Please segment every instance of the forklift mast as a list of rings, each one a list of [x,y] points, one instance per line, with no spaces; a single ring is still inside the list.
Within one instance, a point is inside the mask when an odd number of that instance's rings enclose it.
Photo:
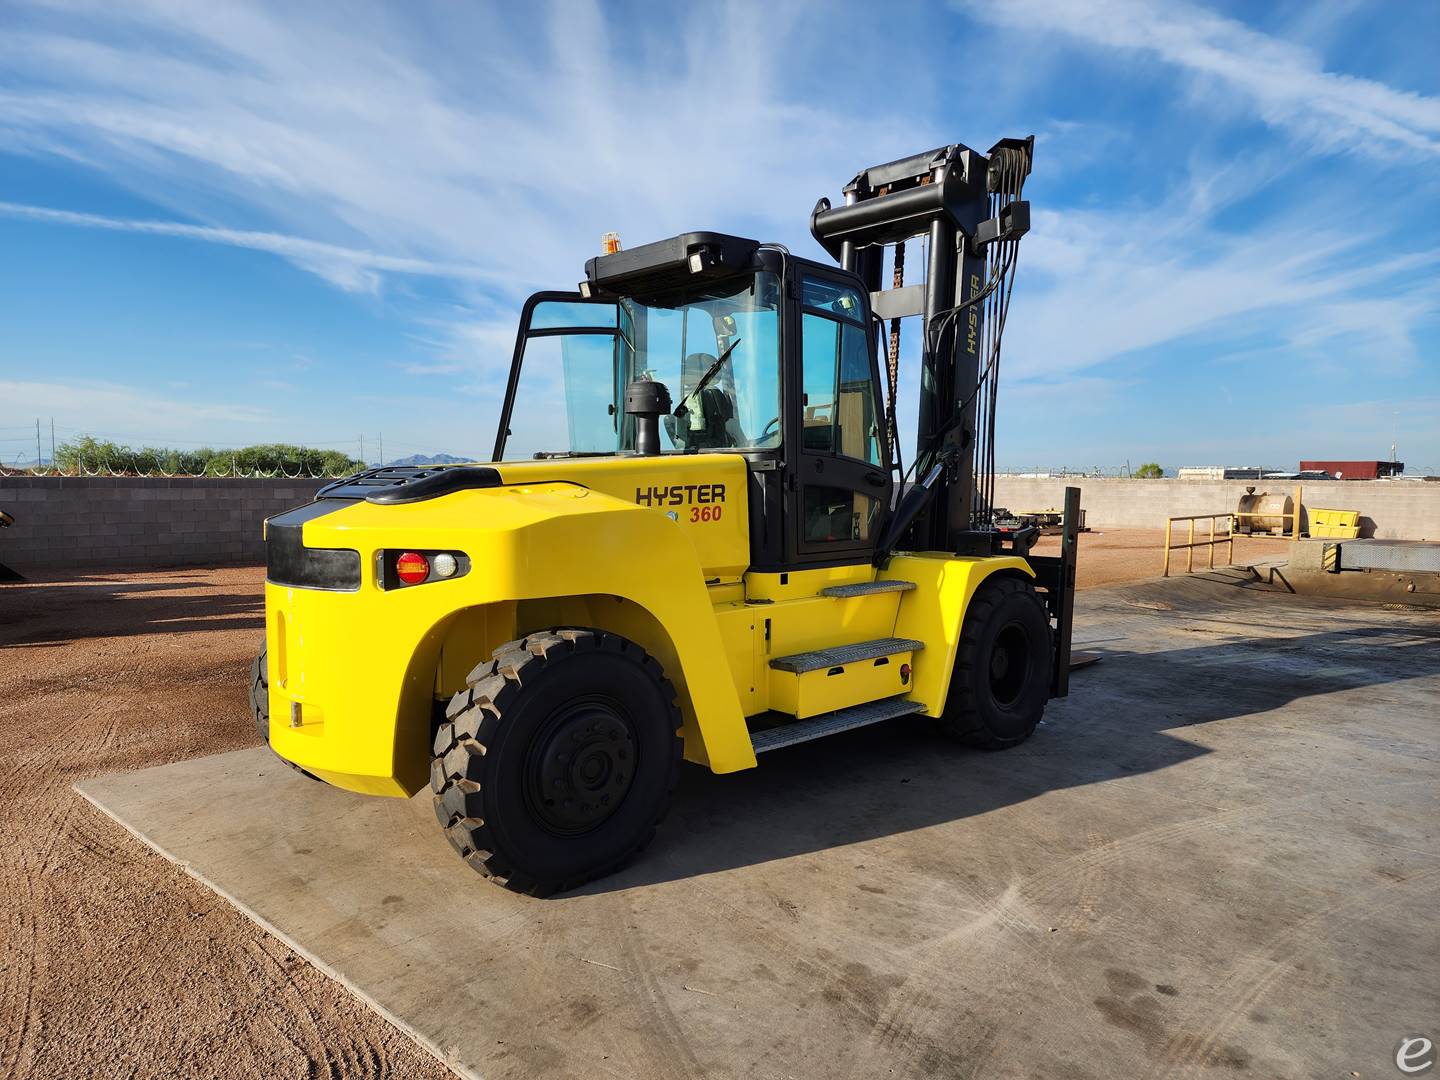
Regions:
[[[888,321],[889,435],[893,451],[898,451],[895,419],[900,319],[921,316],[920,379],[913,476],[923,490],[903,543],[911,549],[989,554],[995,545],[991,516],[993,501],[995,389],[1001,338],[1019,239],[1029,228],[1029,204],[1019,197],[1032,165],[1034,138],[1000,140],[985,156],[959,143],[863,170],[844,189],[845,204],[837,207],[822,197],[811,214],[812,235],[844,268],[860,276],[870,293],[874,317]],[[904,285],[905,247],[918,236],[928,251],[925,280]],[[895,248],[889,288],[882,281],[886,246]],[[897,505],[897,525],[908,518]]]

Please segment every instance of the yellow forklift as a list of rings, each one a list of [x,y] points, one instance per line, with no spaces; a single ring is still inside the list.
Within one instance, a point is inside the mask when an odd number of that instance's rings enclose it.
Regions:
[[[796,257],[781,245],[701,231],[591,258],[577,292],[540,292],[525,303],[490,464],[372,469],[321,489],[313,502],[267,520],[266,642],[252,669],[252,705],[262,733],[278,756],[316,779],[360,793],[409,797],[429,784],[444,836],[474,869],[513,890],[544,896],[612,872],[645,847],[665,812],[682,758],[721,774],[756,767],[758,755],[879,721],[932,722],[944,734],[979,748],[1010,748],[1031,735],[1049,698],[1067,693],[1078,491],[1069,491],[1061,556],[1031,557],[1035,530],[996,531],[992,514],[996,375],[1017,250],[1030,218],[1022,193],[1034,139],[1005,140],[983,155],[958,143],[862,171],[845,189],[844,205],[816,204],[811,231],[837,264]],[[915,452],[907,468],[896,435],[900,322],[919,317],[921,371]],[[904,284],[904,255],[919,237],[928,260],[922,281]]]

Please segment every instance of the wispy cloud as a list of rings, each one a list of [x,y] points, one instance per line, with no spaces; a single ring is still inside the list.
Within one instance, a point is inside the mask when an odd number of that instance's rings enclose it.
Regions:
[[[1127,354],[1204,335],[1216,360],[1233,351],[1258,356],[1257,339],[1267,342],[1268,358],[1296,367],[1314,362],[1336,344],[1365,351],[1373,370],[1397,374],[1413,368],[1418,359],[1415,332],[1440,310],[1439,249],[1374,255],[1375,236],[1317,222],[1344,220],[1321,203],[1306,203],[1256,229],[1236,235],[1217,226],[1223,204],[1187,214],[1182,205],[1196,201],[1188,191],[1145,209],[1041,211],[1022,259],[1022,277],[1006,337],[1012,375],[1042,378],[1080,371]]]
[[[1027,29],[1056,31],[1095,46],[1149,55],[1245,96],[1267,123],[1290,131],[1318,149],[1373,153],[1377,150],[1406,151],[1432,157],[1440,154],[1440,99],[1396,89],[1378,81],[1327,71],[1318,55],[1307,47],[1270,36],[1237,21],[1179,0],[1007,0],[1006,4],[966,0],[961,8],[979,19]]]
[[[494,282],[496,275],[473,266],[439,263],[426,260],[385,255],[271,232],[246,231],[163,221],[127,219],[0,201],[0,215],[61,225],[182,238],[272,253],[289,259],[349,291],[374,291],[379,285],[379,272],[432,276]]]
[[[716,11],[674,9],[663,32],[625,28],[598,4],[576,0],[537,9],[483,6],[448,9],[442,29],[379,7],[359,6],[336,19],[331,9],[259,4],[193,7],[139,2],[121,7],[75,0],[85,19],[15,21],[0,40],[0,62],[22,78],[0,93],[0,125],[26,136],[29,145],[100,163],[109,176],[195,220],[234,225],[237,207],[284,235],[328,245],[288,255],[352,288],[367,288],[385,267],[363,253],[383,251],[397,273],[429,273],[432,266],[465,268],[464,277],[516,298],[539,286],[572,283],[605,229],[619,229],[631,244],[712,222],[722,207],[727,224],[759,223],[769,235],[801,236],[813,201],[855,172],[857,146],[868,156],[908,152],[925,141],[918,119],[868,103],[863,112],[800,91],[791,78],[825,50],[835,30],[830,19],[740,2]],[[286,240],[261,240],[282,255]]]
[[[1416,198],[1403,214],[1374,213],[1384,193],[1430,184],[1440,140],[1440,100],[1384,84],[1378,63],[1366,79],[1329,69],[1318,50],[1368,13],[1331,6],[1286,40],[1184,0],[1014,0],[952,4],[964,17],[904,7],[858,46],[854,12],[742,1],[633,12],[587,0],[441,6],[419,16],[415,5],[174,4],[171,0],[14,2],[0,34],[0,124],[7,150],[90,171],[160,209],[138,211],[8,191],[0,214],[72,227],[157,235],[273,253],[351,292],[386,292],[379,319],[402,323],[409,340],[349,364],[404,378],[418,422],[402,433],[393,400],[375,410],[394,439],[466,442],[494,419],[494,390],[509,359],[519,299],[531,290],[573,284],[604,230],[618,229],[629,246],[696,227],[750,233],[817,254],[805,230],[811,206],[864,165],[960,138],[985,147],[987,137],[1036,131],[1042,139],[1034,186],[1035,219],[1008,328],[1005,401],[1039,412],[1083,394],[1089,406],[1164,383],[1160,359],[1203,342],[1207,363],[1227,358],[1280,371],[1348,361],[1419,379],[1440,299],[1434,214]],[[1002,49],[979,50],[985,95],[943,63],[945,36],[996,40],[1023,29],[1025,64]],[[863,56],[880,81],[834,79],[835,56]],[[1089,86],[1070,83],[1080,53]]]
[[[168,437],[181,441],[231,438],[254,425],[267,423],[277,419],[270,409],[227,400],[206,400],[198,397],[178,398],[156,395],[153,391],[102,380],[0,380],[0,400],[23,403],[37,414],[84,419],[87,431],[95,435],[133,432],[138,425],[146,429],[134,438]]]

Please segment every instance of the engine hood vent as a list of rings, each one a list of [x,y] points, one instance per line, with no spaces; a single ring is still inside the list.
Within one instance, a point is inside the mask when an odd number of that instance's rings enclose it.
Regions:
[[[400,504],[417,502],[446,495],[457,491],[501,486],[502,478],[495,468],[472,465],[443,465],[426,467],[393,466],[376,468],[333,482],[316,492],[316,499],[338,499],[363,500],[377,504]]]

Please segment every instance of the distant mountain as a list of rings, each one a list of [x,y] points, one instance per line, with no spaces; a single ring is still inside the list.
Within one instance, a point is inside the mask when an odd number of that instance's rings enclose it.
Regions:
[[[473,458],[458,457],[443,453],[439,453],[431,456],[415,454],[388,462],[386,466],[409,467],[431,465],[456,464],[472,462]]]

